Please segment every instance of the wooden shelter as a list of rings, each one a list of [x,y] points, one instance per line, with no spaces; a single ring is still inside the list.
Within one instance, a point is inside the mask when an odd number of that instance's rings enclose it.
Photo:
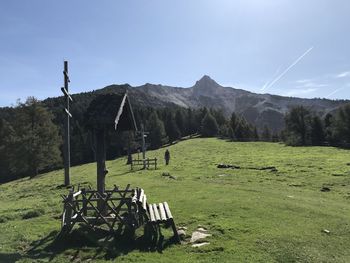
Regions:
[[[93,229],[97,227],[103,228],[110,232],[120,232],[124,225],[126,229],[133,231],[140,226],[145,225],[150,226],[152,239],[156,240],[160,231],[160,224],[171,225],[174,234],[175,240],[179,242],[179,238],[173,217],[167,202],[148,204],[146,195],[144,190],[137,187],[132,189],[129,184],[124,190],[115,185],[113,189],[109,190],[105,190],[105,177],[108,172],[105,165],[106,157],[105,135],[107,130],[113,125],[116,131],[137,131],[137,127],[127,93],[123,95],[111,94],[100,95],[93,100],[88,108],[86,115],[88,125],[93,132],[95,137],[95,147],[97,166],[97,190],[81,188],[76,191],[73,188],[67,196],[62,195],[64,202],[64,210],[62,216],[62,228],[61,233],[68,233],[78,221]]]
[[[94,134],[95,140],[95,146],[97,166],[97,189],[100,194],[103,195],[105,191],[105,177],[108,172],[105,165],[106,157],[106,149],[105,140],[106,130],[112,126],[113,124],[116,131],[129,131],[127,130],[137,131],[137,127],[131,105],[126,91],[125,95],[111,94],[98,95],[90,104],[87,111],[87,121],[88,125]]]

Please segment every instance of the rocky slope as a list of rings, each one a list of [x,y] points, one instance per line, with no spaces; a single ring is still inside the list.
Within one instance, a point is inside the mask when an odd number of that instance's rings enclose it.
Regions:
[[[173,104],[183,107],[189,107],[193,108],[204,107],[210,107],[218,109],[222,109],[227,117],[233,112],[243,115],[247,120],[261,128],[267,124],[272,130],[279,130],[283,128],[284,122],[284,114],[292,107],[299,105],[305,106],[316,112],[321,116],[333,111],[342,105],[349,102],[344,100],[338,101],[323,99],[307,99],[279,96],[267,94],[258,94],[235,88],[221,86],[208,76],[205,75],[190,88],[185,88],[148,84],[136,87],[132,87],[129,85],[111,85],[99,91],[104,92],[116,92],[127,87],[133,101],[137,105],[158,106],[160,107]]]

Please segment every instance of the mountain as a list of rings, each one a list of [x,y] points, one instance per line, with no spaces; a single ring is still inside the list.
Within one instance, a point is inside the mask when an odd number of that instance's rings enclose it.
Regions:
[[[233,112],[243,116],[250,122],[261,128],[265,125],[276,131],[282,130],[284,123],[284,116],[293,106],[302,105],[308,108],[322,116],[337,109],[340,106],[350,102],[346,100],[310,99],[288,97],[266,94],[258,94],[235,88],[222,86],[205,74],[201,79],[196,82],[194,86],[188,88],[174,87],[161,85],[147,84],[136,87],[132,87],[128,84],[122,85],[114,85],[108,86],[98,92],[118,92],[127,88],[131,97],[132,104],[139,105],[157,107],[162,107],[174,104],[182,107],[191,108],[195,108],[206,107],[210,108],[221,109],[227,117]]]
[[[151,84],[147,83],[141,86],[133,87],[128,84],[116,85],[112,85],[90,92],[86,92],[72,95],[75,102],[72,104],[71,109],[73,116],[82,116],[92,99],[100,94],[113,93],[122,93],[128,90],[133,107],[170,107],[174,105],[187,108],[199,108],[203,107],[219,109],[228,117],[234,112],[245,117],[247,120],[261,129],[266,125],[275,131],[280,131],[284,126],[284,115],[288,112],[290,108],[300,105],[307,107],[321,116],[334,111],[340,106],[350,102],[346,100],[312,99],[308,99],[280,96],[268,94],[258,94],[243,90],[219,85],[216,81],[205,75],[191,87],[187,88]],[[42,102],[55,113],[56,118],[62,118],[65,116],[61,112],[64,104],[62,96],[57,98],[48,98]],[[5,117],[10,118],[12,110],[11,108],[0,108],[0,117]],[[57,120],[57,123],[63,123],[63,120]]]

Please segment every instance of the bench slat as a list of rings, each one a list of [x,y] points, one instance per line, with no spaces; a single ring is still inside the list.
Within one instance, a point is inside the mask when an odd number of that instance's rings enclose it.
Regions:
[[[142,189],[141,188],[139,197],[138,201],[141,202],[142,202],[144,194],[144,190]]]
[[[161,203],[159,203],[159,208],[161,219],[162,221],[166,221],[167,219],[163,204]]]
[[[137,200],[137,189],[135,189],[132,197],[132,201],[134,204]]]
[[[157,205],[155,204],[153,204],[153,209],[155,217],[156,220],[159,221],[161,220],[160,217],[157,207]]]
[[[74,198],[81,194],[83,192],[81,190],[73,194],[73,198]]]
[[[155,222],[156,220],[155,219],[154,210],[153,212],[153,207],[150,203],[149,207],[149,211],[150,217],[151,222]]]
[[[163,203],[168,219],[169,219],[173,218],[168,204],[169,203],[165,202]]]
[[[147,208],[147,197],[145,194],[142,201],[142,206],[145,211]]]

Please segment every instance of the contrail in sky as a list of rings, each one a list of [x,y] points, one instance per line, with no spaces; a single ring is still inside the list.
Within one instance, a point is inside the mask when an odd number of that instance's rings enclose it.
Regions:
[[[326,96],[325,98],[329,98],[331,96],[344,88],[344,87],[340,88],[339,88],[335,90]]]
[[[279,75],[271,82],[267,85],[265,84],[261,90],[263,90],[262,91],[272,87],[275,83],[279,80],[291,69],[301,60],[315,47],[311,47],[307,50],[300,56],[288,67]]]
[[[262,90],[263,90],[270,84],[272,80],[274,80],[277,75],[279,72],[281,68],[280,66],[273,75],[264,85],[261,89]]]

